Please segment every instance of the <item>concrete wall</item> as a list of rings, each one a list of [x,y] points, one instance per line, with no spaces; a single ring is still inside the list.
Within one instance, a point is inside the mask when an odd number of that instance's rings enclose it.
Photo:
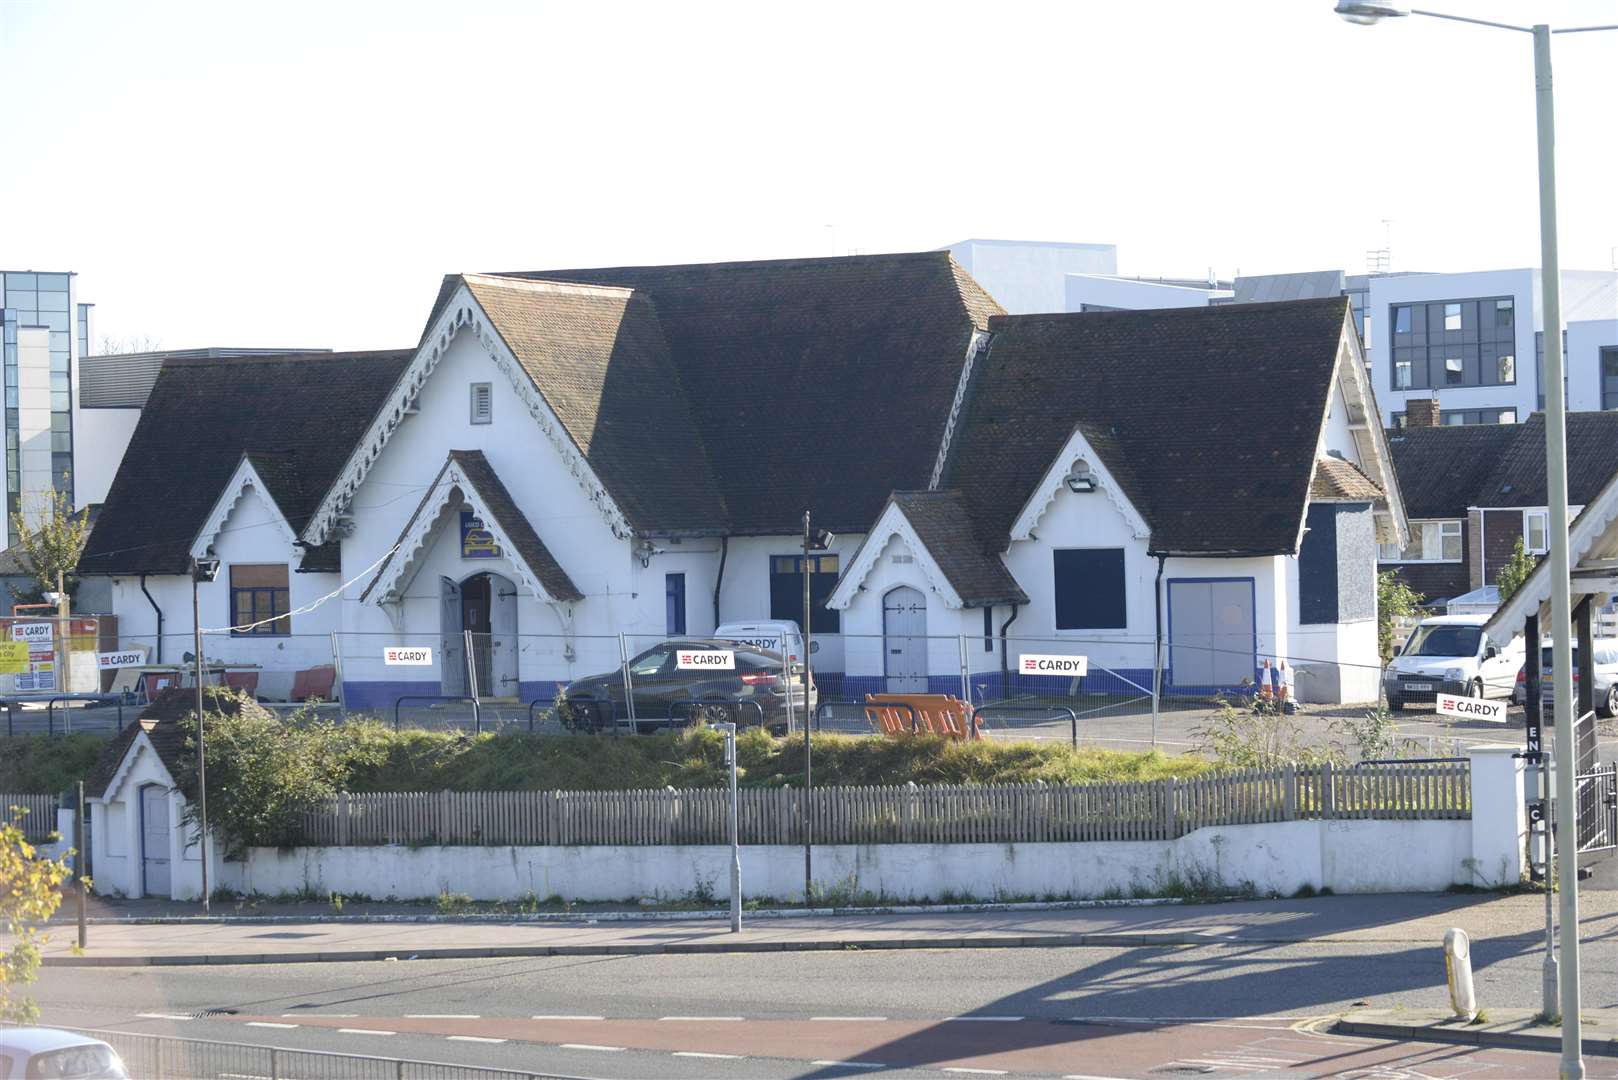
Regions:
[[[74,466],[73,481],[75,504],[77,508],[104,502],[139,419],[142,410],[135,408],[78,408],[75,397],[74,426]]]
[[[1474,880],[1467,864],[1471,849],[1472,823],[1463,820],[1299,822],[1206,828],[1173,841],[1069,843],[828,845],[815,847],[816,881],[827,888],[908,900],[933,899],[949,894],[987,899],[1008,896],[1097,897],[1108,893],[1161,892],[1176,885],[1290,894],[1305,886],[1345,893],[1437,890]],[[575,901],[704,895],[727,899],[730,850],[724,846],[600,847],[381,847],[253,849],[244,862],[223,864],[221,884],[246,892],[272,895],[303,890],[411,898],[455,891],[486,900],[558,896]],[[750,846],[742,850],[743,895],[784,899],[802,895],[802,847]]]
[[[1116,245],[1069,243],[972,239],[951,245],[948,249],[958,263],[1011,314],[1065,312],[1064,278],[1071,273],[1111,275],[1117,272]]]
[[[170,827],[167,849],[171,884],[168,899],[195,899],[201,896],[201,857],[194,830],[185,824],[186,799],[173,785],[173,780],[144,735],[137,737],[114,784],[103,797],[87,799],[91,824],[91,862],[94,890],[97,894],[135,898],[143,895],[140,790],[153,784],[165,787]]]
[[[1597,411],[1603,409],[1602,392],[1603,381],[1600,360],[1601,348],[1618,347],[1618,317],[1567,322],[1567,368],[1569,380],[1569,409],[1576,411]]]
[[[1087,305],[1128,310],[1174,308],[1208,306],[1213,299],[1231,297],[1229,290],[1203,288],[1095,274],[1071,273],[1065,276],[1065,312],[1080,312]]]

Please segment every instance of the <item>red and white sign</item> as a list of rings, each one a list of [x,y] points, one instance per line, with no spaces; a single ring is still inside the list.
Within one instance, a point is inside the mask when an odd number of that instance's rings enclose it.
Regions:
[[[1080,677],[1088,674],[1088,660],[1086,656],[1047,654],[1019,654],[1018,672],[1023,675],[1037,675],[1067,677]]]
[[[12,640],[28,642],[32,644],[43,644],[52,642],[54,638],[54,632],[53,623],[46,621],[38,622],[15,622],[12,626]]]
[[[121,652],[97,653],[97,667],[102,670],[113,670],[144,665],[146,660],[145,650],[131,650]]]
[[[1436,697],[1436,710],[1438,714],[1459,718],[1499,723],[1506,723],[1506,704],[1502,701],[1490,701],[1483,699],[1440,694]]]
[[[430,666],[432,662],[432,650],[427,647],[385,647],[384,652],[384,661],[386,665],[395,666]]]
[[[677,655],[677,670],[733,670],[735,666],[735,655],[733,650],[678,650]]]

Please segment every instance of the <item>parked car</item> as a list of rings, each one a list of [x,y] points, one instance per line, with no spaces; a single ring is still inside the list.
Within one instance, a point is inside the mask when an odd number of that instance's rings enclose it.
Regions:
[[[785,657],[792,675],[801,679],[803,648],[803,636],[795,620],[755,620],[723,623],[715,630],[712,636],[770,652],[779,653]],[[811,710],[818,702],[818,692],[811,669],[809,681]],[[810,654],[820,651],[820,643],[812,640],[809,650]],[[792,700],[795,708],[802,702],[801,690]]]
[[[1419,623],[1383,674],[1384,688],[1390,709],[1398,710],[1410,702],[1433,702],[1439,693],[1485,698],[1503,698],[1512,695],[1515,676],[1523,661],[1524,648],[1520,636],[1503,650],[1488,642],[1482,631],[1490,616],[1476,614],[1431,617]]]
[[[742,726],[762,724],[773,730],[786,729],[788,694],[801,721],[803,694],[802,685],[789,681],[786,663],[779,652],[739,645],[733,640],[684,638],[663,641],[630,659],[627,666],[633,693],[635,731],[644,732],[683,725],[696,719],[733,720]],[[603,730],[628,717],[623,669],[580,678],[562,687],[561,721],[572,730]],[[734,653],[735,668],[722,670],[689,670],[678,667],[679,652],[729,650]],[[757,709],[739,703],[753,702]]]
[[[1618,715],[1618,638],[1595,639],[1594,666],[1594,703],[1599,714],[1609,717]],[[1547,706],[1554,702],[1552,642],[1548,637],[1542,640],[1541,654],[1542,672],[1541,688],[1542,702]],[[1526,704],[1526,665],[1518,671],[1512,698],[1513,704]],[[1575,640],[1572,644],[1573,684],[1576,693],[1580,682],[1580,645]]]
[[[43,1028],[0,1028],[0,1080],[128,1080],[128,1074],[117,1052],[108,1044],[73,1032]]]

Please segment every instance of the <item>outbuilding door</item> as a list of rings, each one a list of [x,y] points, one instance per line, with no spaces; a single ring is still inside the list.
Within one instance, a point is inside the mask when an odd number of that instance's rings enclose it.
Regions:
[[[885,688],[890,693],[925,693],[928,687],[926,663],[926,597],[916,589],[901,586],[889,591],[883,598],[883,608]]]
[[[141,828],[142,895],[167,898],[171,897],[170,858],[170,831],[168,790],[162,784],[150,784],[139,788]]]
[[[1252,680],[1257,666],[1254,585],[1252,578],[1234,579],[1171,579],[1168,583],[1170,652],[1169,661],[1173,685],[1180,687],[1226,688],[1241,685],[1244,679]]]
[[[450,697],[463,697],[467,692],[461,586],[448,577],[441,577],[441,631],[440,662],[441,694]]]

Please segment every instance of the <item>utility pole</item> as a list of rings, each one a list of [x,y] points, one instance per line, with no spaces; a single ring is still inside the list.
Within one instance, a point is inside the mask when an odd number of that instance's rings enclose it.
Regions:
[[[197,729],[198,784],[202,906],[204,914],[209,914],[211,909],[208,868],[209,860],[205,742],[205,716],[203,687],[204,667],[200,621],[199,585],[204,581],[213,582],[220,566],[218,558],[192,558],[194,652]]]
[[[803,514],[803,545],[802,564],[803,618],[802,633],[803,651],[802,682],[805,706],[804,729],[804,788],[803,820],[805,881],[804,902],[806,907],[812,905],[812,847],[813,843],[812,784],[812,746],[811,731],[814,714],[810,706],[811,666],[811,582],[809,566],[811,537],[811,515],[807,509]]]

